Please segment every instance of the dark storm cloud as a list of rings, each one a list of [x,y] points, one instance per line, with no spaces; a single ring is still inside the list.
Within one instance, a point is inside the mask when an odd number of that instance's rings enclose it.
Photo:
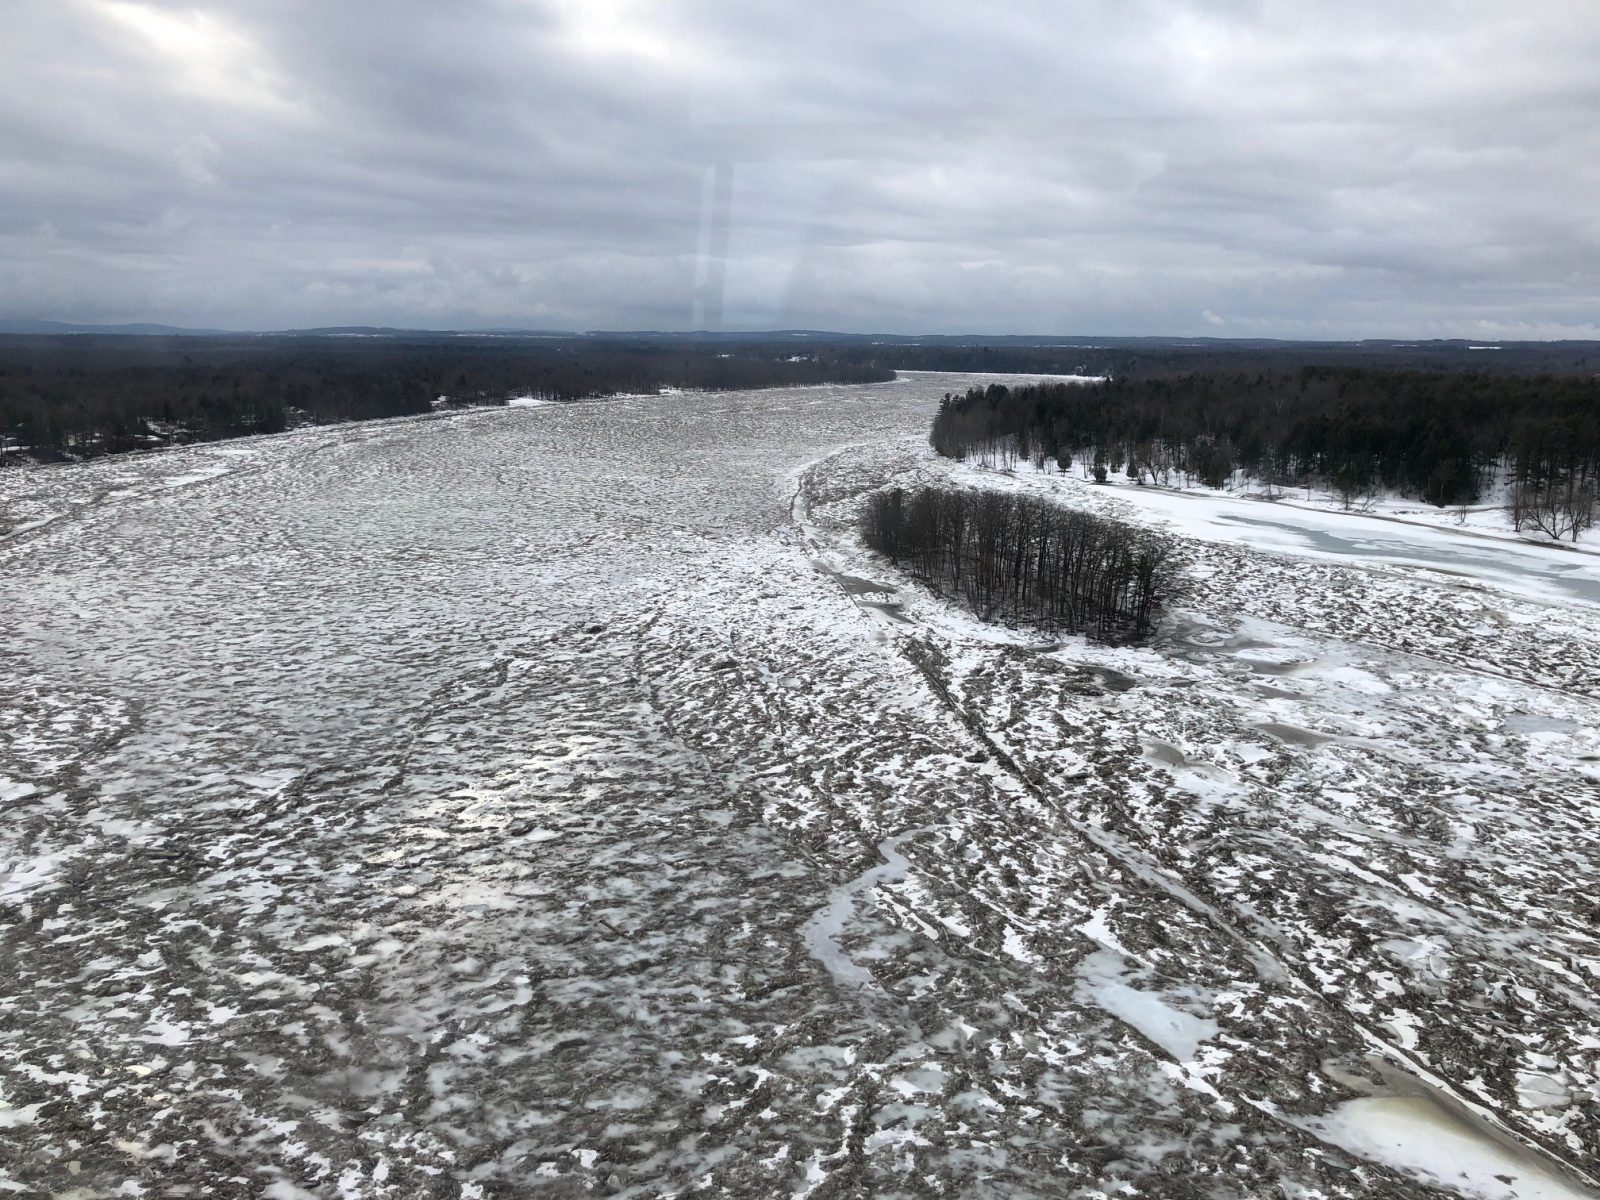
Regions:
[[[330,4],[305,0],[16,0],[0,10],[0,315],[275,327],[338,322],[582,327],[805,326],[858,329],[1339,335],[1596,336],[1600,329],[1600,12],[1587,0],[1520,4],[1360,0],[1338,6],[1189,0],[963,5],[510,0]]]

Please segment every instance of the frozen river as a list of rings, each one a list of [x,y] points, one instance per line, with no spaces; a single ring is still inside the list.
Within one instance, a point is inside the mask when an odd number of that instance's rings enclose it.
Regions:
[[[1276,555],[1197,539],[1189,564],[1201,583],[1162,650],[1042,648],[970,626],[854,551],[848,517],[862,488],[948,472],[920,446],[937,398],[969,377],[911,375],[894,384],[612,400],[330,428],[0,477],[0,841],[5,974],[0,989],[0,1185],[27,1195],[469,1197],[528,1194],[929,1195],[1425,1195],[1440,1182],[1483,1196],[1585,1195],[1572,1173],[1599,1150],[1593,907],[1572,876],[1594,867],[1593,656],[1543,654],[1594,620],[1568,607],[1553,626],[1534,597],[1388,577],[1352,605],[1355,566],[1295,572],[1294,588],[1324,588],[1316,622],[1295,619]],[[1438,1162],[1373,1148],[1359,1114],[1392,1098],[1365,1056],[1387,1053],[1463,1121],[1488,1165],[1464,1182]],[[1425,646],[1361,625],[1385,605],[1435,618]],[[1269,581],[1247,603],[1226,582]]]
[[[1460,580],[1477,581],[1495,589],[1533,597],[1600,605],[1600,555],[1591,547],[1535,541],[1448,528],[1373,515],[1300,506],[1290,500],[1272,503],[1205,490],[1182,491],[1159,488],[1120,486],[1112,489],[1117,497],[1193,536],[1263,549],[1277,549],[1362,565],[1399,564]]]

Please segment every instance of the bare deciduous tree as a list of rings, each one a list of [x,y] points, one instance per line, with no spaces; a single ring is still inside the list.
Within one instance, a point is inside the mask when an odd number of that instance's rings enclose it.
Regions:
[[[1054,630],[1089,633],[1101,637],[1148,631],[1156,605],[1170,583],[1169,542],[1129,525],[1028,497],[944,488],[890,489],[869,497],[860,525],[865,543],[943,594],[957,595],[985,619],[1016,619]]]

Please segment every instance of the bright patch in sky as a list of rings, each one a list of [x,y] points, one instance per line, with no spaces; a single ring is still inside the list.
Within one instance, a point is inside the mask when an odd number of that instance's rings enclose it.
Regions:
[[[240,30],[210,12],[199,9],[173,11],[128,0],[95,0],[95,8],[108,19],[137,34],[149,47],[167,60],[172,83],[209,101],[265,108],[289,108],[290,104],[263,63],[255,43]]]

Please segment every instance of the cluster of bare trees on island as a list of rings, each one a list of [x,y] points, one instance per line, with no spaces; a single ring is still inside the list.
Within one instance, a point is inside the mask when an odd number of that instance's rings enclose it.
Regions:
[[[1083,384],[993,385],[946,398],[933,424],[931,444],[942,455],[1007,463],[1023,460],[1045,469],[1076,469],[1102,482],[1114,473],[1160,485],[1249,486],[1271,498],[1279,491],[1299,487],[1327,490],[1352,507],[1388,492],[1438,506],[1464,508],[1487,499],[1505,504],[1514,528],[1573,540],[1594,521],[1600,478],[1600,378],[1579,376],[1436,373],[1307,366],[1293,372],[1217,373],[1102,380]]]
[[[872,494],[862,515],[861,530],[866,544],[940,593],[962,599],[984,620],[1014,620],[1050,630],[1109,638],[1147,633],[1155,608],[1170,584],[1169,541],[1132,526],[1033,498],[999,492],[927,487],[909,491],[897,488]]]

